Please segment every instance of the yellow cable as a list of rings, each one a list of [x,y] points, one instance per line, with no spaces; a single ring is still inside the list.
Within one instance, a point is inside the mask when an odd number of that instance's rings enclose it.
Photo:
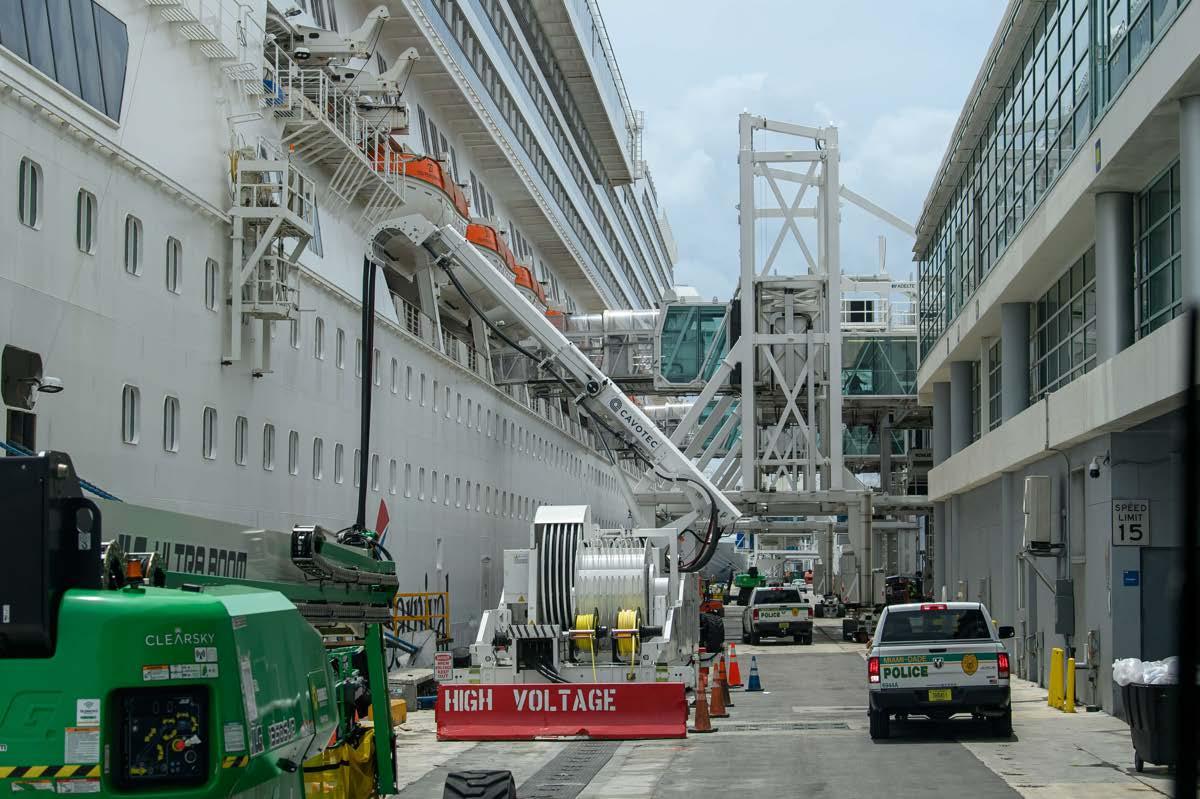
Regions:
[[[598,682],[595,660],[595,640],[597,619],[596,614],[589,613],[585,614],[577,614],[575,621],[575,630],[579,631],[586,630],[591,634],[587,637],[576,638],[575,642],[577,649],[590,653],[593,676],[593,682]]]
[[[637,660],[637,651],[638,639],[637,632],[626,634],[617,640],[617,651],[623,657],[628,657],[630,666],[629,674],[632,679]],[[618,611],[617,618],[617,629],[637,631],[639,625],[639,613],[637,609],[623,609]]]

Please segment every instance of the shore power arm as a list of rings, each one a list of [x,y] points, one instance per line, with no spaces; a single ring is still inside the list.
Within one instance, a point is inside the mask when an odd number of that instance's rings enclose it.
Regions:
[[[589,411],[612,422],[624,432],[658,476],[698,490],[686,493],[696,510],[706,515],[710,512],[709,502],[716,506],[719,524],[727,524],[740,517],[740,512],[724,495],[670,440],[619,387],[522,295],[510,277],[502,274],[484,258],[466,238],[451,226],[437,227],[420,216],[404,217],[402,230],[415,243],[424,247],[446,269],[462,268],[481,284],[495,297],[521,318],[522,324],[547,354],[541,365],[558,367],[583,388],[577,402],[586,403]]]

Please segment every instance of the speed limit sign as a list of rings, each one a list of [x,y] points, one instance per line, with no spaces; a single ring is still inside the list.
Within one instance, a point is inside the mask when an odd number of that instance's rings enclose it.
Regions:
[[[1112,500],[1112,546],[1149,546],[1151,539],[1149,500]]]

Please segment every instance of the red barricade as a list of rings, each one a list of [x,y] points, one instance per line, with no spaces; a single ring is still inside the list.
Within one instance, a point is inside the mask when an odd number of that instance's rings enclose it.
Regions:
[[[443,684],[439,686],[436,713],[437,736],[439,740],[525,740],[543,737],[584,736],[596,739],[686,738],[688,712],[683,683],[630,683],[614,684],[580,683],[576,684]]]

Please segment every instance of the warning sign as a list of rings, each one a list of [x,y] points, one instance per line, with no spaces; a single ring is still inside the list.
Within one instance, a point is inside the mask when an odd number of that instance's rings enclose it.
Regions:
[[[452,676],[453,657],[451,652],[439,652],[435,654],[435,680],[439,682],[445,682],[451,680]]]
[[[64,762],[68,764],[93,764],[99,762],[100,732],[98,727],[70,727],[64,729]]]

